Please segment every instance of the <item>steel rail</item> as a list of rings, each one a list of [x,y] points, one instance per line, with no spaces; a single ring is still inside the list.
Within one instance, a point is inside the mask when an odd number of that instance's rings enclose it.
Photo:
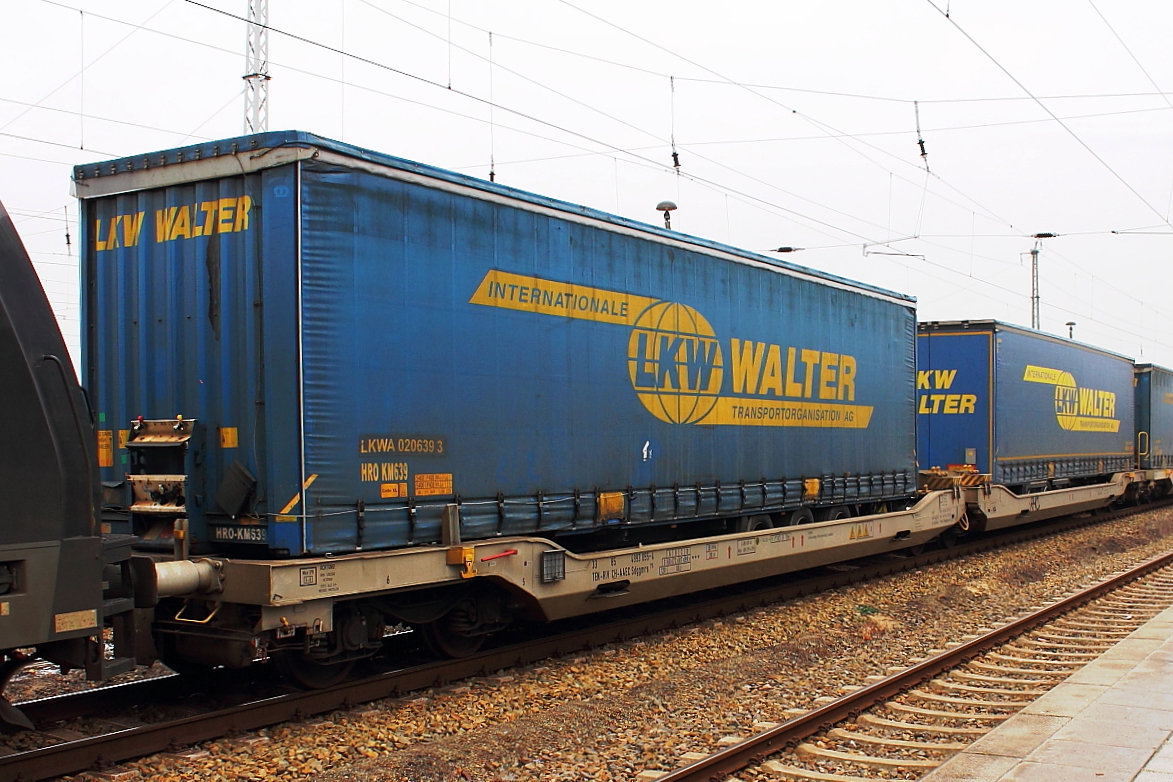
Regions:
[[[458,660],[441,661],[388,672],[325,689],[263,698],[209,713],[120,730],[0,757],[0,782],[28,782],[77,772],[229,735],[373,701],[558,656],[764,606],[773,603],[918,568],[1126,516],[1160,506],[1150,505],[1087,518],[1072,518],[994,534],[949,548],[901,558],[886,556],[864,558],[858,566],[810,577],[763,586],[745,585],[708,592],[721,595],[696,602],[697,594],[657,602],[658,610],[580,627],[545,638],[531,638]],[[134,694],[156,692],[173,701],[189,678],[182,675],[17,704],[38,725],[75,716],[107,712],[111,703],[143,705]],[[809,714],[749,741],[754,741],[811,718]],[[707,759],[681,769],[686,770],[711,762]],[[645,606],[616,610],[628,614]],[[883,682],[860,691],[870,693]],[[811,714],[830,714],[825,708]]]
[[[769,755],[795,746],[799,741],[884,702],[971,659],[1069,611],[1115,590],[1150,573],[1173,564],[1173,552],[1166,552],[1122,573],[1107,578],[1058,602],[1001,626],[968,642],[917,663],[902,671],[729,747],[659,777],[656,782],[698,782],[724,779],[766,759]]]
[[[121,708],[128,708],[145,703],[161,703],[172,702],[190,693],[190,687],[184,683],[184,677],[174,674],[122,683],[102,686],[67,694],[59,695],[14,704],[37,726],[88,716]]]
[[[687,596],[687,607],[663,608],[672,598],[642,607],[637,606],[619,610],[627,613],[657,605],[661,610],[621,620],[605,621],[584,630],[561,633],[547,640],[565,645],[553,654],[566,653],[615,640],[622,640],[640,634],[640,622],[644,623],[643,633],[655,632],[695,622],[926,566],[940,563],[1127,515],[1127,511],[1117,511],[1114,516],[1102,515],[1091,519],[1069,518],[1025,529],[1017,529],[961,543],[950,548],[896,558],[879,556],[806,571],[804,577],[794,581],[796,574],[776,578],[767,586],[751,582]],[[22,702],[16,704],[35,724],[42,725],[144,704],[173,702],[201,690],[191,688],[192,676],[164,676]],[[477,660],[490,653],[485,652],[466,659]],[[453,681],[457,676],[439,676],[443,681]],[[539,640],[527,639],[524,644],[538,644]],[[734,593],[713,597],[719,591]],[[563,623],[581,624],[581,619]],[[610,636],[598,641],[596,635]],[[0,769],[5,760],[0,756]]]

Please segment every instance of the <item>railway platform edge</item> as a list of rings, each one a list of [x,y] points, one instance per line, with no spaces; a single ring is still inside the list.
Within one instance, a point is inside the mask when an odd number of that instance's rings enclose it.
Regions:
[[[1033,703],[925,777],[922,782],[1132,782],[1173,782],[1173,606],[1169,607]]]

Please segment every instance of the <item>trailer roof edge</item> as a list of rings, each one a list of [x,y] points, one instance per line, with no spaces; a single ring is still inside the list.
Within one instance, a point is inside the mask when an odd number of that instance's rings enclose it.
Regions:
[[[85,200],[192,182],[251,173],[307,159],[326,157],[333,162],[482,199],[551,214],[627,235],[641,235],[682,248],[698,250],[741,263],[748,263],[911,307],[915,305],[915,297],[838,276],[743,249],[673,231],[590,208],[370,150],[301,131],[272,131],[75,166],[73,170],[72,194]]]

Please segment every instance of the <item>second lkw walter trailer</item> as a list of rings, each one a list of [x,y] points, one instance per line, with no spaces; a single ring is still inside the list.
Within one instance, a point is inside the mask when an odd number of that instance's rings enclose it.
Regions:
[[[929,486],[947,480],[967,486],[972,522],[976,527],[990,529],[1069,513],[1106,507],[1147,484],[1146,476],[1137,472],[1133,399],[1133,361],[1126,357],[1064,338],[992,320],[919,323],[917,343],[917,427],[918,461]]]

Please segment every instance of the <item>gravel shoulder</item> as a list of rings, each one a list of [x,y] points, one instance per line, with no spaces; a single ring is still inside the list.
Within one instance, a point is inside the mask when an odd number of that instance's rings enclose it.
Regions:
[[[151,757],[127,765],[153,780],[301,780],[382,782],[566,780],[627,781],[645,769],[673,769],[685,752],[713,752],[724,737],[749,734],[755,722],[780,722],[865,680],[1006,617],[1168,549],[1173,543],[1173,510],[1158,510],[984,555],[771,606],[753,612],[496,675],[333,714],[321,722],[277,726],[244,739],[208,742],[203,757],[181,758]],[[758,779],[751,770],[738,778]]]

